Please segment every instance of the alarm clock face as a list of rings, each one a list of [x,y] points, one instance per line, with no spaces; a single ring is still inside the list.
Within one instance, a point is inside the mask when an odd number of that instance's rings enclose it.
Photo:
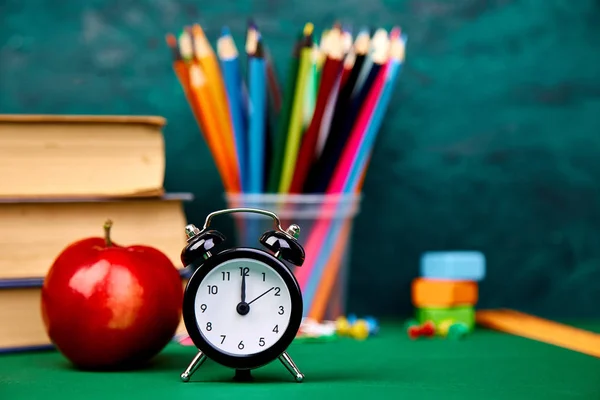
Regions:
[[[297,333],[302,316],[302,299],[298,286],[291,273],[283,263],[267,253],[252,249],[233,249],[209,258],[194,274],[188,285],[184,302],[184,316],[190,337],[210,357],[223,364],[239,368],[236,359],[254,357],[247,365],[262,364],[279,355],[291,342]]]
[[[231,354],[252,354],[265,350],[278,341],[286,330],[289,323],[291,307],[290,293],[281,276],[265,263],[248,258],[230,260],[222,263],[211,271],[203,280],[195,300],[196,319],[201,333],[211,345]]]

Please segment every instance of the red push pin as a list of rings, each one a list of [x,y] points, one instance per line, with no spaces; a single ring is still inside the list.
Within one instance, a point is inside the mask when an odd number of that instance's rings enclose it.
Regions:
[[[421,334],[422,329],[421,326],[417,325],[413,325],[408,328],[408,335],[410,339],[417,339],[422,333]]]
[[[435,326],[435,324],[431,321],[426,321],[421,327],[421,334],[426,337],[432,337],[434,336],[436,331]]]

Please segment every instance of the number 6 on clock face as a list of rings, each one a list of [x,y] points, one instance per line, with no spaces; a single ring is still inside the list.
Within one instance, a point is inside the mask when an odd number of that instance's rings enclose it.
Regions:
[[[268,264],[249,258],[240,258],[224,262],[207,274],[203,280],[195,299],[196,318],[200,332],[212,346],[232,355],[245,355],[257,353],[269,348],[279,340],[288,327],[290,317],[291,303],[290,293],[283,279]],[[245,284],[245,301],[248,305],[249,310],[247,314],[239,313],[238,306],[241,301],[241,293],[242,279]]]

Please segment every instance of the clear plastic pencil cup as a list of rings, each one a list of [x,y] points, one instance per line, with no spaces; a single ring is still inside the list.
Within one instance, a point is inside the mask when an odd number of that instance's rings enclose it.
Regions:
[[[226,200],[229,208],[253,208],[274,212],[278,217],[284,230],[294,223],[300,227],[298,240],[305,250],[305,261],[301,267],[286,263],[291,268],[299,282],[303,295],[303,317],[321,321],[335,319],[346,314],[347,282],[350,264],[352,227],[355,216],[359,213],[361,198],[360,194],[337,194],[333,195],[293,194],[286,195],[274,194],[226,194]],[[276,228],[275,221],[267,216],[253,213],[234,213],[237,245],[243,247],[262,248],[259,239],[263,232]]]

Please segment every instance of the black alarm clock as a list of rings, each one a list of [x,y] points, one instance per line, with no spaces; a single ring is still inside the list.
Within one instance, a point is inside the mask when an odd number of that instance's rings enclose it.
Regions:
[[[297,240],[300,230],[299,226],[294,224],[284,231],[277,215],[265,210],[250,208],[233,208],[213,212],[208,215],[201,230],[192,224],[186,226],[187,244],[180,256],[184,266],[195,269],[186,286],[183,301],[183,319],[190,338],[199,351],[185,371],[181,375],[181,380],[186,382],[208,357],[221,365],[235,369],[235,380],[252,380],[251,370],[265,365],[278,358],[299,383],[305,378],[286,351],[296,336],[301,324],[303,312],[303,302],[300,287],[291,269],[286,263],[301,266],[305,257],[304,250]],[[258,240],[266,250],[240,247],[220,249],[226,238],[218,231],[208,229],[212,218],[218,215],[241,212],[256,213],[271,217],[275,224],[275,229],[263,233]]]

